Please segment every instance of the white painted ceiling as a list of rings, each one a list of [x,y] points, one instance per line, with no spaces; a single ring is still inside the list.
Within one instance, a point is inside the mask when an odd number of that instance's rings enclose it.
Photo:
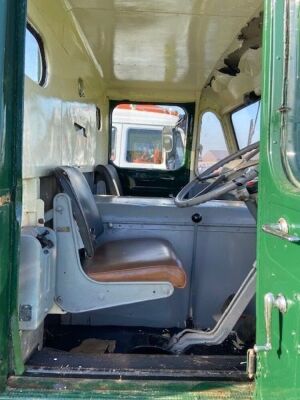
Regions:
[[[241,29],[261,7],[261,0],[65,0],[67,6],[92,52],[107,85],[111,89],[125,88],[133,90],[144,90],[150,89],[198,91],[201,89],[217,63],[225,54],[231,44],[237,37]]]

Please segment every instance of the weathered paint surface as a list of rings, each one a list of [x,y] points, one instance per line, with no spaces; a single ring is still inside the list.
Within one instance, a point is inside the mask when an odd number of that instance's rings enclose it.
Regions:
[[[7,363],[7,340],[4,340],[8,333],[8,319],[6,313],[4,313],[4,308],[7,303],[7,285],[8,275],[7,270],[5,267],[5,260],[7,263],[7,250],[9,246],[7,231],[5,233],[5,227],[8,227],[10,207],[9,205],[3,205],[0,209],[1,244],[0,251],[1,262],[0,265],[0,388],[3,387],[8,366]],[[1,87],[0,96],[0,141],[3,142],[5,134],[4,119],[4,100],[5,102],[3,81],[4,69],[4,52],[6,20],[5,22],[6,14],[6,5],[4,1],[1,5],[2,9],[0,15],[0,61],[0,83]],[[1,167],[0,172],[0,180],[1,196],[6,195],[7,186],[7,182],[3,181],[4,170]]]
[[[140,93],[155,92],[156,97],[171,92],[173,101],[188,96],[193,99],[195,90],[200,92],[208,76],[233,39],[238,36],[241,26],[245,25],[260,6],[261,0],[227,0],[222,7],[218,1],[172,0],[173,1],[146,0],[114,1],[100,0],[81,1],[77,0],[68,0],[69,12],[75,17],[85,36],[108,86],[110,98],[126,98],[134,91]],[[214,41],[217,36],[219,41]]]
[[[300,251],[300,245],[267,234],[262,231],[262,224],[276,223],[280,218],[284,218],[289,223],[289,234],[300,236],[299,224],[300,218],[300,190],[288,180],[282,160],[283,127],[282,123],[283,113],[278,111],[282,105],[286,105],[283,95],[285,55],[284,50],[284,36],[287,20],[285,21],[285,6],[298,4],[298,19],[299,17],[299,2],[290,2],[282,0],[269,1],[265,0],[264,66],[263,99],[262,113],[260,165],[259,211],[258,220],[258,250],[257,315],[257,342],[260,346],[266,343],[266,336],[263,298],[266,293],[271,292],[275,295],[283,294],[288,301],[288,311],[282,316],[277,309],[272,311],[272,351],[262,352],[258,355],[256,395],[258,399],[268,400],[283,399],[291,400],[300,398],[300,367],[299,360],[300,338],[299,334],[300,322],[300,271],[299,267]],[[287,104],[290,108],[286,116],[290,118],[290,113],[295,105]],[[296,80],[297,76],[289,76],[290,81]]]
[[[17,320],[16,290],[12,289],[17,287],[17,264],[19,229],[21,213],[21,151],[23,96],[23,62],[26,0],[0,0],[0,7],[0,196],[9,200],[1,201],[0,212],[0,230],[1,234],[0,251],[0,391],[3,390],[9,370],[9,349],[11,344],[17,348],[17,344],[14,340],[18,335],[9,336],[11,320]],[[10,359],[14,362],[14,356]]]
[[[249,383],[209,382],[189,382],[163,381],[137,381],[107,380],[103,381],[99,380],[63,379],[52,378],[11,378],[9,381],[9,386],[6,392],[0,398],[2,400],[13,398],[42,399],[46,398],[61,399],[84,398],[95,399],[138,399],[142,400],[153,399],[180,399],[184,400],[193,399],[201,400],[226,399],[239,399],[248,400],[252,399],[253,389],[253,384]]]
[[[45,51],[47,71],[45,84],[41,86],[25,75],[24,112],[23,151],[23,203],[22,226],[36,225],[38,220],[44,217],[44,204],[40,195],[40,177],[50,175],[54,168],[60,165],[77,165],[86,171],[92,171],[96,164],[107,164],[108,114],[108,100],[106,96],[104,83],[99,74],[77,30],[76,25],[67,9],[65,0],[28,0],[27,19],[40,35]],[[97,128],[96,105],[102,111],[101,130]],[[73,124],[78,124],[85,128],[85,135],[79,134]],[[78,79],[81,79],[84,90],[84,96],[78,92]]]

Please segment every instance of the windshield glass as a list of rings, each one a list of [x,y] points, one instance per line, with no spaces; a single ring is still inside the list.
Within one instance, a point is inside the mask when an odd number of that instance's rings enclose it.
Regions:
[[[260,135],[260,106],[261,102],[257,101],[238,110],[232,113],[231,117],[237,142],[239,149],[241,149],[255,142],[259,141]]]

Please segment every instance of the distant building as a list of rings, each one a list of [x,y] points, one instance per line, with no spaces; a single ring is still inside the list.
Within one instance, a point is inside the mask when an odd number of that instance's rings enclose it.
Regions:
[[[214,164],[221,160],[227,156],[228,156],[228,151],[226,150],[208,150],[202,158],[200,154],[198,165],[198,172],[201,173]]]
[[[210,151],[206,152],[204,156],[200,159],[202,162],[206,162],[211,163],[216,162],[224,158],[228,155],[228,151],[226,150],[208,150]]]

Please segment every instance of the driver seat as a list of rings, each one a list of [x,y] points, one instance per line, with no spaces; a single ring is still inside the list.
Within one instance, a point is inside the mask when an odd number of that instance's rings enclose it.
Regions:
[[[62,191],[69,196],[72,206],[72,211],[77,224],[84,248],[81,257],[81,264],[86,275],[94,281],[103,282],[168,282],[175,288],[184,288],[186,284],[186,275],[181,262],[171,245],[167,240],[156,238],[144,238],[117,240],[100,244],[104,228],[95,200],[88,183],[84,176],[78,168],[66,166],[55,169],[55,174]]]

